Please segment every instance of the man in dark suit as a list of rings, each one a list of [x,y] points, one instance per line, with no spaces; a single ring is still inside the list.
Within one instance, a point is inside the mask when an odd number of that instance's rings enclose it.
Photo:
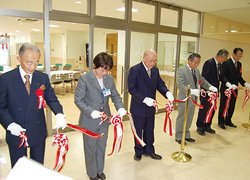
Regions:
[[[6,140],[8,144],[12,168],[18,159],[23,156],[27,156],[27,147],[22,146],[18,148],[21,141],[19,135],[24,132],[28,138],[28,143],[30,150],[30,158],[35,160],[43,164],[44,160],[45,142],[47,135],[47,130],[45,117],[43,108],[38,108],[38,98],[36,93],[39,88],[43,93],[44,99],[56,116],[56,128],[65,128],[66,124],[65,118],[63,114],[62,106],[60,104],[50,83],[48,75],[35,70],[38,65],[40,57],[40,50],[36,45],[30,44],[24,44],[19,51],[19,55],[17,58],[20,63],[19,67],[0,76],[0,123],[6,130]]]
[[[215,57],[212,58],[208,60],[204,63],[202,71],[202,75],[210,84],[214,86],[219,90],[219,86],[221,74],[221,63],[228,59],[227,58],[229,54],[229,52],[225,49],[220,49]],[[214,131],[211,127],[212,121],[214,114],[214,110],[212,114],[209,122],[206,123],[205,120],[210,107],[210,102],[207,100],[210,98],[206,92],[206,97],[200,96],[201,105],[203,105],[203,109],[199,109],[197,121],[196,123],[197,127],[197,131],[200,135],[204,136],[206,131],[207,132],[213,134],[215,134],[215,129]]]
[[[231,119],[234,111],[236,100],[236,98],[232,92],[230,103],[226,117],[223,117],[223,112],[225,108],[227,99],[227,97],[224,93],[226,89],[233,89],[235,92],[237,96],[238,92],[237,88],[239,83],[243,86],[247,86],[245,87],[250,88],[250,84],[245,81],[242,77],[242,66],[240,62],[239,61],[243,55],[243,49],[239,48],[235,48],[233,51],[232,57],[230,58],[222,64],[222,77],[221,81],[222,81],[220,92],[221,94],[219,111],[218,118],[218,126],[223,129],[226,129],[225,125],[236,128],[237,126],[233,124]]]
[[[158,68],[155,65],[157,61],[157,55],[155,51],[151,49],[144,51],[143,61],[140,63],[132,67],[130,70],[128,78],[128,87],[129,91],[132,96],[130,108],[130,111],[132,115],[137,134],[147,144],[143,147],[137,143],[135,138],[135,153],[134,160],[140,160],[142,155],[149,156],[154,159],[162,159],[161,155],[155,154],[155,150],[153,145],[154,141],[154,132],[155,106],[154,102],[156,97],[156,90],[158,90],[164,97],[169,99],[170,102],[174,100],[172,93],[168,90],[160,76]]]
[[[201,86],[214,92],[217,92],[217,88],[213,86],[202,77],[197,67],[199,65],[201,57],[200,55],[196,53],[192,53],[188,58],[188,62],[183,66],[178,68],[177,71],[177,86],[179,90],[178,97],[179,100],[182,100],[186,98],[187,88],[188,85],[190,85],[190,92],[191,96],[195,102],[197,102],[197,98],[200,94],[199,83],[200,80],[201,82]],[[185,114],[185,103],[178,103],[178,113],[176,121],[176,128],[175,139],[180,145],[181,143],[183,134],[183,130]],[[186,127],[185,140],[189,142],[195,142],[195,139],[191,138],[190,135],[190,130],[195,109],[195,105],[192,102],[190,98],[189,100],[187,122]]]

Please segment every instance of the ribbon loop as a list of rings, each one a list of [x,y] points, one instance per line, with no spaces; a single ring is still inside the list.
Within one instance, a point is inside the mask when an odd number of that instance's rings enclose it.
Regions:
[[[28,139],[27,135],[23,132],[21,130],[20,134],[21,133],[19,136],[20,139],[21,137],[21,141],[19,145],[18,150],[24,143],[24,147],[28,147],[29,146],[28,143]]]
[[[167,105],[166,103],[166,113],[164,127],[164,132],[170,134],[168,135],[172,136],[173,130],[172,121],[170,115],[171,113],[174,109],[174,107],[172,103],[171,102],[170,100]],[[168,124],[168,128],[166,128],[167,126]]]
[[[245,96],[242,107],[242,111],[244,112],[244,107],[246,104],[246,103],[249,99],[249,89],[246,89],[245,92]]]

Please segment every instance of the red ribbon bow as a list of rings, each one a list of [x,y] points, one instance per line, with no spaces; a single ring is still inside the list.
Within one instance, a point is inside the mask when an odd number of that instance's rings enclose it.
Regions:
[[[156,110],[156,113],[158,113],[159,106],[158,108],[157,101],[155,99],[153,102],[155,106]]]
[[[28,143],[28,139],[27,135],[23,132],[21,130],[20,134],[21,133],[19,136],[20,139],[21,137],[21,141],[19,145],[18,150],[24,143],[24,147],[28,147],[29,146]]]
[[[246,89],[245,92],[245,97],[243,102],[242,109],[244,112],[244,105],[245,107],[247,100],[248,102],[249,96],[249,89]]]
[[[120,151],[122,142],[123,133],[123,129],[122,118],[119,113],[118,114],[112,115],[109,121],[107,122],[110,122],[114,127],[114,139],[112,151],[108,156],[112,155],[114,152],[117,153]]]
[[[217,110],[217,99],[218,93],[210,93],[209,95],[209,99],[206,101],[210,102],[210,106],[208,111],[207,112],[204,122],[205,123],[209,123],[211,119],[213,111],[216,110]]]
[[[52,145],[53,145],[57,144],[55,145],[59,146],[58,151],[57,149],[57,153],[56,160],[54,170],[58,171],[58,172],[63,168],[65,161],[66,154],[68,151],[68,139],[66,135],[62,133],[59,133],[55,135],[53,139],[54,141]]]
[[[227,96],[227,99],[224,111],[223,112],[223,117],[225,117],[227,115],[228,109],[230,105],[231,96],[232,92],[230,89],[226,89],[224,93],[225,93],[225,96]]]
[[[164,127],[164,132],[170,134],[168,135],[172,136],[173,129],[172,125],[172,121],[170,117],[171,112],[174,110],[174,107],[172,103],[171,102],[170,100],[168,104],[166,104],[166,113]],[[168,129],[166,130],[167,125],[168,125]]]
[[[38,105],[37,109],[41,109],[42,105],[44,109],[45,107],[46,109],[46,106],[43,94],[44,94],[43,90],[41,89],[37,89],[36,94],[38,98]]]

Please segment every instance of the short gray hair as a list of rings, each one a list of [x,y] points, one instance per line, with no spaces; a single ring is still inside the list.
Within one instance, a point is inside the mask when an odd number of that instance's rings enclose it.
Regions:
[[[200,54],[196,53],[192,53],[188,58],[188,61],[189,59],[192,63],[194,61],[195,57],[200,58],[201,58]]]
[[[19,52],[19,57],[21,58],[25,52],[25,51],[29,49],[30,50],[34,52],[38,52],[41,57],[41,55],[40,50],[38,46],[34,44],[26,43],[25,43],[20,47]]]

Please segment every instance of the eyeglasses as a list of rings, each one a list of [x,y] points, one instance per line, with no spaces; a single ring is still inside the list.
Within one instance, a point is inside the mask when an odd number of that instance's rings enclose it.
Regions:
[[[241,58],[244,56],[237,56],[236,54],[236,57]]]
[[[104,68],[106,67],[100,67],[100,71],[104,73],[108,73],[110,71]]]

